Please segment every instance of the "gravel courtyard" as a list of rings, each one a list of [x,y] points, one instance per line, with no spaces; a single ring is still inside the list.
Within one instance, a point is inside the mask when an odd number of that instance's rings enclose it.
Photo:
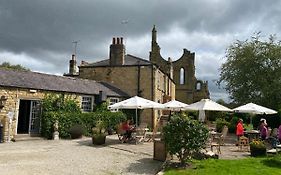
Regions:
[[[127,175],[134,174],[151,175],[158,172],[163,162],[155,161],[153,159],[153,143],[147,143],[135,145],[133,144],[120,144],[115,136],[109,136],[106,141],[107,141],[105,146],[92,146],[90,138],[84,138],[77,140],[61,140],[57,141],[51,140],[40,140],[20,141],[0,144],[0,166],[1,174],[10,175],[60,175],[64,174],[69,175],[96,175],[116,175],[122,174]]]

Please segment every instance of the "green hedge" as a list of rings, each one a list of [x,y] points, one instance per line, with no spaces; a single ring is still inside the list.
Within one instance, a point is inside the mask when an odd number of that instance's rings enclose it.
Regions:
[[[91,136],[92,128],[95,127],[97,121],[100,120],[104,121],[107,128],[109,127],[115,129],[115,126],[122,121],[126,119],[126,117],[124,113],[118,112],[102,111],[104,112],[100,112],[78,113],[68,113],[52,112],[48,112],[44,113],[42,117],[41,130],[41,135],[46,138],[51,139],[54,131],[53,126],[56,120],[58,121],[59,125],[59,133],[61,138],[70,138],[70,134],[69,129],[73,126],[77,125],[81,125],[83,128],[83,135],[87,136]]]

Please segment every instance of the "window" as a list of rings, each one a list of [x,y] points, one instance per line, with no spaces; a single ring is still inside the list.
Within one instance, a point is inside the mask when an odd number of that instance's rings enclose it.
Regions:
[[[185,72],[184,68],[181,68],[180,71],[180,83],[181,85],[185,84]]]
[[[202,86],[202,82],[198,81],[196,84],[196,90],[199,91],[200,91]]]
[[[109,105],[112,105],[119,102],[119,98],[109,98]],[[118,111],[118,109],[111,109],[110,111],[114,112]]]
[[[81,108],[83,112],[91,112],[92,110],[92,106],[93,98],[90,96],[83,96],[82,99]]]
[[[110,98],[109,105],[112,105],[119,102],[119,99],[117,98]]]

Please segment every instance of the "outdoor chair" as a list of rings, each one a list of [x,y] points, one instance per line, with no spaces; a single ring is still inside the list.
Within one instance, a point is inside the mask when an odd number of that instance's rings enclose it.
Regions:
[[[211,142],[211,151],[214,152],[213,148],[215,147],[216,148],[216,152],[219,154],[221,154],[221,151],[220,146],[222,145],[222,141],[223,135],[220,135],[219,137],[214,140],[214,138]]]
[[[146,137],[146,132],[145,128],[138,127],[135,129],[135,133],[134,138],[135,136],[136,143],[140,143],[145,141]]]
[[[221,133],[219,133],[212,137],[214,138],[211,139],[216,140],[220,140],[221,144],[221,145],[225,145],[225,139],[228,133],[228,128],[225,124],[224,126]]]
[[[222,145],[225,145],[225,139],[228,133],[228,127],[226,125],[223,127],[222,134],[222,141],[221,139]]]
[[[270,136],[273,137],[277,138],[278,132],[278,128],[274,128],[272,131]]]
[[[238,149],[239,151],[243,151],[244,150],[249,151],[249,139],[247,137],[243,136],[242,135],[239,139],[238,144]]]

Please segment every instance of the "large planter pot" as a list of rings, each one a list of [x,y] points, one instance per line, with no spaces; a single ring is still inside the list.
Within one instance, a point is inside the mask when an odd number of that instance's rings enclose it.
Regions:
[[[92,138],[92,143],[96,145],[100,145],[105,144],[106,135],[104,134],[95,134],[97,135],[93,135]]]
[[[83,133],[83,127],[80,125],[76,125],[72,126],[69,130],[69,134],[70,132],[71,139],[77,139],[82,137]]]
[[[266,154],[266,148],[264,147],[250,147],[250,150],[251,156],[256,157],[261,156],[265,156]]]

